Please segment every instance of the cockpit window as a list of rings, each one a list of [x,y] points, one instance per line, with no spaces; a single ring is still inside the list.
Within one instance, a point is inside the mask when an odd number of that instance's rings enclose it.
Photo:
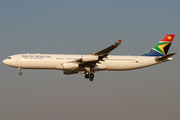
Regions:
[[[11,59],[11,57],[8,57],[8,59]]]

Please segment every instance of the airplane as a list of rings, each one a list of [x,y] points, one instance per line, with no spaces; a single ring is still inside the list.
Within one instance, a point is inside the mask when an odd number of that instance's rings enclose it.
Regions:
[[[173,34],[167,34],[148,52],[140,56],[130,56],[110,55],[109,53],[121,44],[122,39],[118,40],[117,42],[110,46],[104,49],[94,53],[81,55],[77,54],[38,54],[40,53],[32,54],[18,54],[9,56],[8,58],[2,61],[5,64],[12,67],[18,68],[19,72],[20,73],[17,74],[22,75],[21,69],[48,69],[63,70],[64,75],[76,74],[80,72],[83,74],[85,74],[85,78],[91,80],[89,81],[93,81],[94,77],[94,73],[98,71],[120,71],[137,69],[146,67],[158,64],[163,62],[170,61],[174,58],[171,57],[177,53],[175,53],[167,54],[168,51],[173,40],[175,35]]]

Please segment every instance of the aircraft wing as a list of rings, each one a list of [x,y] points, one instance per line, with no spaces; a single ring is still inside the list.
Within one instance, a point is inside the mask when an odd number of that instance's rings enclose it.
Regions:
[[[105,56],[106,56],[113,50],[120,45],[120,44],[122,40],[121,39],[117,41],[117,42],[110,46],[104,49],[97,52],[95,52],[89,55]]]
[[[92,54],[83,55],[82,58],[78,59],[72,62],[79,62],[80,65],[80,63],[83,64],[89,62],[95,62],[96,60],[96,62],[107,56],[108,56],[109,53],[117,47],[119,46],[122,40],[121,39],[117,41],[117,42],[110,46],[104,49],[97,52],[91,53]],[[88,59],[90,59],[85,61],[84,61],[83,58]]]

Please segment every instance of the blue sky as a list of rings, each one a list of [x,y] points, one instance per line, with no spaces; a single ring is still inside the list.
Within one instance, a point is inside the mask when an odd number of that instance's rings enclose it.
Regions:
[[[119,39],[123,40],[121,45],[110,53],[120,55],[141,55],[148,51],[166,34],[172,33],[176,35],[168,53],[175,52],[179,52],[180,38],[179,34],[180,32],[180,10],[179,6],[180,2],[177,0],[159,0],[155,1],[133,0],[93,0],[89,1],[85,0],[50,0],[41,0],[37,1],[33,0],[15,0],[0,0],[0,14],[1,18],[0,23],[0,59],[1,61],[10,55],[22,53],[50,53],[61,54],[65,53],[78,54],[85,54],[98,51],[114,43]],[[82,74],[67,76],[63,75],[62,71],[52,70],[22,70],[23,75],[19,77],[17,68],[11,68],[1,63],[0,66],[0,119],[6,120],[10,119],[17,120],[36,120],[63,119],[70,120],[74,119],[83,120],[101,120],[117,119],[136,120],[167,120],[171,119],[176,120],[180,119],[179,110],[180,112],[180,86],[179,75],[180,67],[179,61],[180,59],[179,53],[172,58],[175,60],[154,66],[137,70],[116,72],[99,72],[95,73],[95,80],[92,82],[85,80]]]

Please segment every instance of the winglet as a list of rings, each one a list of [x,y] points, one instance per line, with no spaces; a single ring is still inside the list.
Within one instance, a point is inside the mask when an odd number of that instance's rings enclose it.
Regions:
[[[115,44],[114,42],[114,45],[118,45],[121,44],[122,39],[118,40]]]

